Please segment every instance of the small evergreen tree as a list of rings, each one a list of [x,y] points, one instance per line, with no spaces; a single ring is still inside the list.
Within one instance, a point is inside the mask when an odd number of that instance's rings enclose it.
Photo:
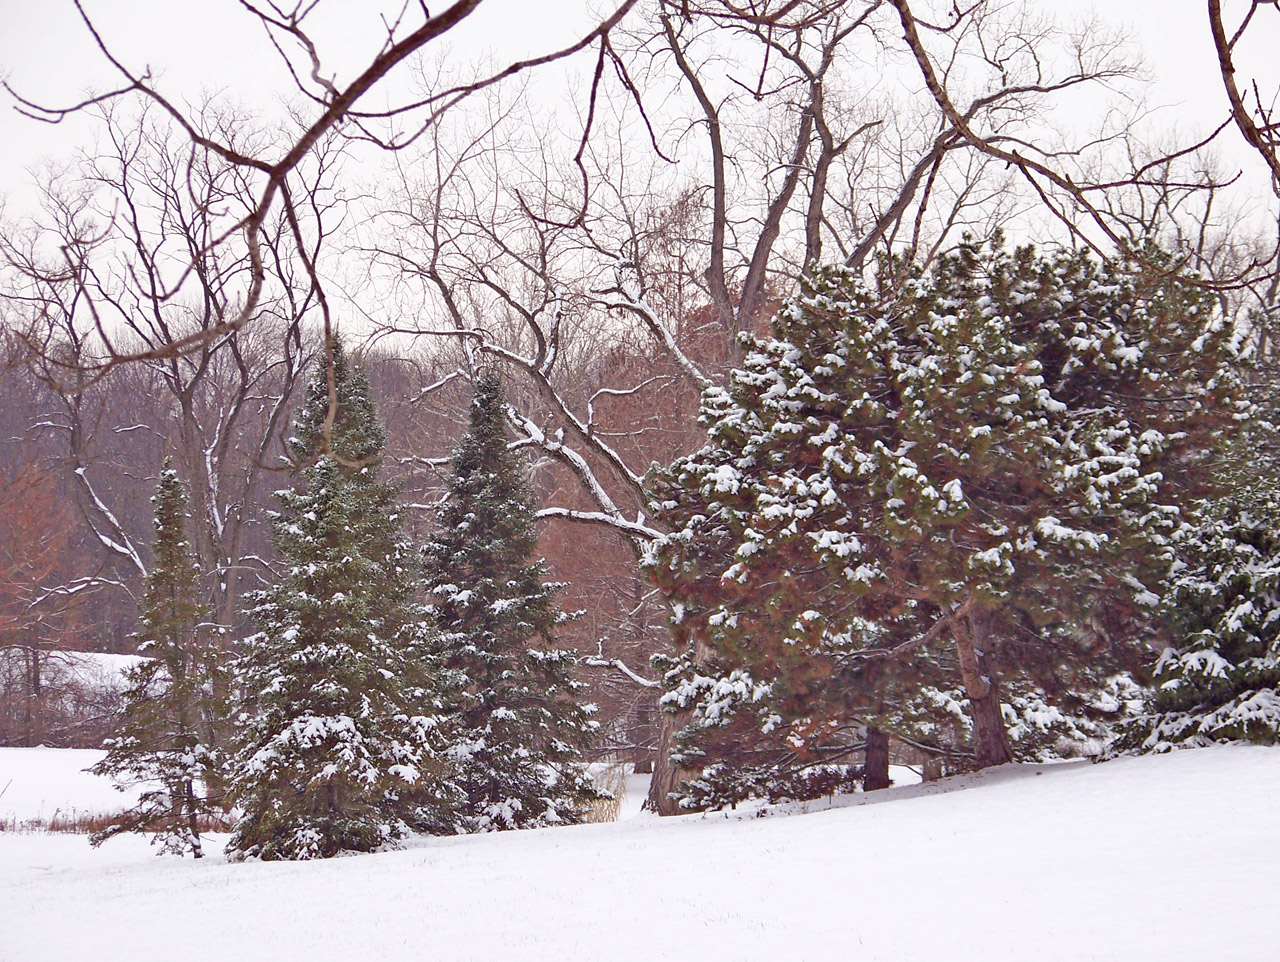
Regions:
[[[223,690],[219,652],[202,620],[208,612],[199,595],[199,571],[184,532],[187,494],[170,461],[166,460],[152,502],[154,509],[153,565],[145,580],[138,649],[144,660],[127,670],[123,724],[118,735],[104,742],[108,754],[89,771],[116,779],[119,789],[136,783],[144,786],[139,802],[108,827],[90,837],[94,846],[122,832],[152,832],[162,851],[203,857],[199,824],[217,809],[216,787],[220,784],[222,757],[214,741],[215,726],[223,714],[214,694]]]
[[[1142,714],[1124,727],[1107,754],[1165,751],[1231,741],[1280,742],[1280,480],[1280,452],[1277,448],[1280,405],[1280,359],[1264,349],[1275,340],[1276,319],[1255,313],[1248,325],[1260,352],[1250,354],[1244,367],[1249,377],[1249,396],[1257,407],[1245,433],[1220,466],[1220,493],[1200,503],[1175,537],[1176,559],[1170,573],[1166,604],[1170,641],[1154,662],[1153,687]]]
[[[425,544],[423,555],[429,610],[438,633],[436,656],[446,684],[441,698],[450,723],[452,781],[462,802],[455,815],[437,824],[436,831],[477,832],[580,822],[586,805],[597,797],[580,758],[595,726],[579,697],[580,684],[572,679],[575,656],[553,646],[554,627],[561,618],[551,601],[556,585],[543,583],[544,563],[534,558],[538,538],[520,465],[508,448],[504,432],[504,403],[499,375],[488,369],[476,378],[469,425],[453,458],[448,498],[439,514],[439,533]]]
[[[340,342],[334,339],[329,364],[322,364],[311,384],[287,447],[296,472],[296,487],[278,493],[282,511],[272,517],[276,549],[285,574],[278,584],[253,596],[252,616],[262,630],[246,641],[246,652],[234,665],[240,705],[231,793],[243,813],[227,848],[234,856],[302,859],[332,856],[344,850],[371,851],[399,837],[428,800],[426,778],[434,763],[430,739],[435,720],[425,711],[421,608],[414,600],[416,570],[401,535],[395,488],[377,479],[385,440],[362,370],[348,360]]]

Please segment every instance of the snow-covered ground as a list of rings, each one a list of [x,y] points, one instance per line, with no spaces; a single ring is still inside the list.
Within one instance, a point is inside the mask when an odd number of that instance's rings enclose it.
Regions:
[[[154,857],[144,840],[126,837],[93,851],[81,836],[0,834],[0,959],[9,962],[76,960],[342,960],[558,960],[885,960],[889,962],[1259,960],[1277,959],[1274,929],[1280,898],[1279,748],[1233,747],[1091,765],[1024,766],[846,799],[834,810],[815,803],[774,810],[766,817],[737,813],[660,820],[647,814],[614,824],[422,841],[405,851],[319,862],[233,864]]]
[[[145,660],[142,656],[129,654],[117,654],[97,652],[67,651],[54,652],[55,657],[83,676],[87,682],[98,682],[117,687],[124,687],[123,675],[126,670]]]
[[[118,812],[136,803],[138,790],[123,792],[115,790],[110,780],[83,771],[106,754],[99,750],[35,748],[0,748],[0,825],[33,821],[48,822],[57,814],[65,816],[107,814]],[[0,935],[1,949],[4,935]]]

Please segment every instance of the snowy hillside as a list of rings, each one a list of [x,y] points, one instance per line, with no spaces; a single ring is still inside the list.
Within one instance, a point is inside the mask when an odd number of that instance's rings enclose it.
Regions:
[[[1157,962],[1275,958],[1274,918],[1280,892],[1274,857],[1280,849],[1280,749],[1232,746],[1091,765],[1027,766],[852,798],[836,810],[776,810],[764,819],[736,813],[661,820],[646,815],[623,823],[423,841],[406,851],[317,862],[227,864],[217,857],[200,863],[152,857],[145,841],[128,837],[91,851],[83,837],[0,834],[0,959],[10,962],[161,959],[211,960],[558,960],[884,960],[890,962],[1149,960]]]

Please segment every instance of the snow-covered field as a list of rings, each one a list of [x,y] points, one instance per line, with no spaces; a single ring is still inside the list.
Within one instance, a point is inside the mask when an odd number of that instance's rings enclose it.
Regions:
[[[422,841],[405,851],[320,862],[233,864],[154,857],[144,840],[127,837],[93,851],[82,836],[0,834],[0,961],[17,962],[72,960],[307,960],[558,960],[884,960],[888,962],[1151,960],[1268,960],[1277,958],[1275,921],[1280,902],[1280,748],[1231,747],[1090,765],[1024,766],[846,799],[841,807],[795,806],[760,817],[736,813],[662,820],[644,815],[614,824]]]
[[[100,760],[105,753],[99,750],[32,748],[0,748],[0,825],[33,821],[47,822],[56,816],[111,814],[121,811],[136,802],[138,791],[117,792],[110,780],[87,773],[84,769]]]

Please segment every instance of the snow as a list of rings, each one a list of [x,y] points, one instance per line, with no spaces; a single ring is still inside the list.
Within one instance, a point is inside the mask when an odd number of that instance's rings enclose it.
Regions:
[[[141,656],[56,649],[42,652],[43,670],[47,682],[62,685],[76,685],[88,690],[122,692],[127,685],[123,672],[144,660]],[[11,648],[8,652],[0,648],[0,657],[21,657],[20,652]]]
[[[228,864],[216,856],[200,862],[155,857],[143,839],[123,838],[92,851],[82,837],[0,833],[0,957],[9,962],[154,959],[179,955],[187,962],[210,960],[493,960],[663,959],[930,962],[1258,959],[1274,958],[1274,912],[1280,893],[1274,858],[1279,847],[1280,748],[1231,746],[1108,762],[1013,766],[967,777],[849,797],[834,809],[823,803],[671,819],[641,815],[619,823],[425,840],[404,851],[318,862]]]
[[[96,652],[68,651],[57,651],[54,656],[92,677],[114,678],[122,675],[126,669],[133,667],[145,659],[138,655],[116,654]]]
[[[642,814],[641,809],[649,791],[651,776],[646,774],[630,774],[625,777],[623,790],[620,802],[618,820],[622,821],[637,817]]]
[[[139,791],[118,792],[114,789],[111,780],[89,774],[84,770],[104,757],[105,752],[97,750],[35,748],[0,748],[0,824],[38,820],[47,821],[55,814],[114,814],[136,803]]]

